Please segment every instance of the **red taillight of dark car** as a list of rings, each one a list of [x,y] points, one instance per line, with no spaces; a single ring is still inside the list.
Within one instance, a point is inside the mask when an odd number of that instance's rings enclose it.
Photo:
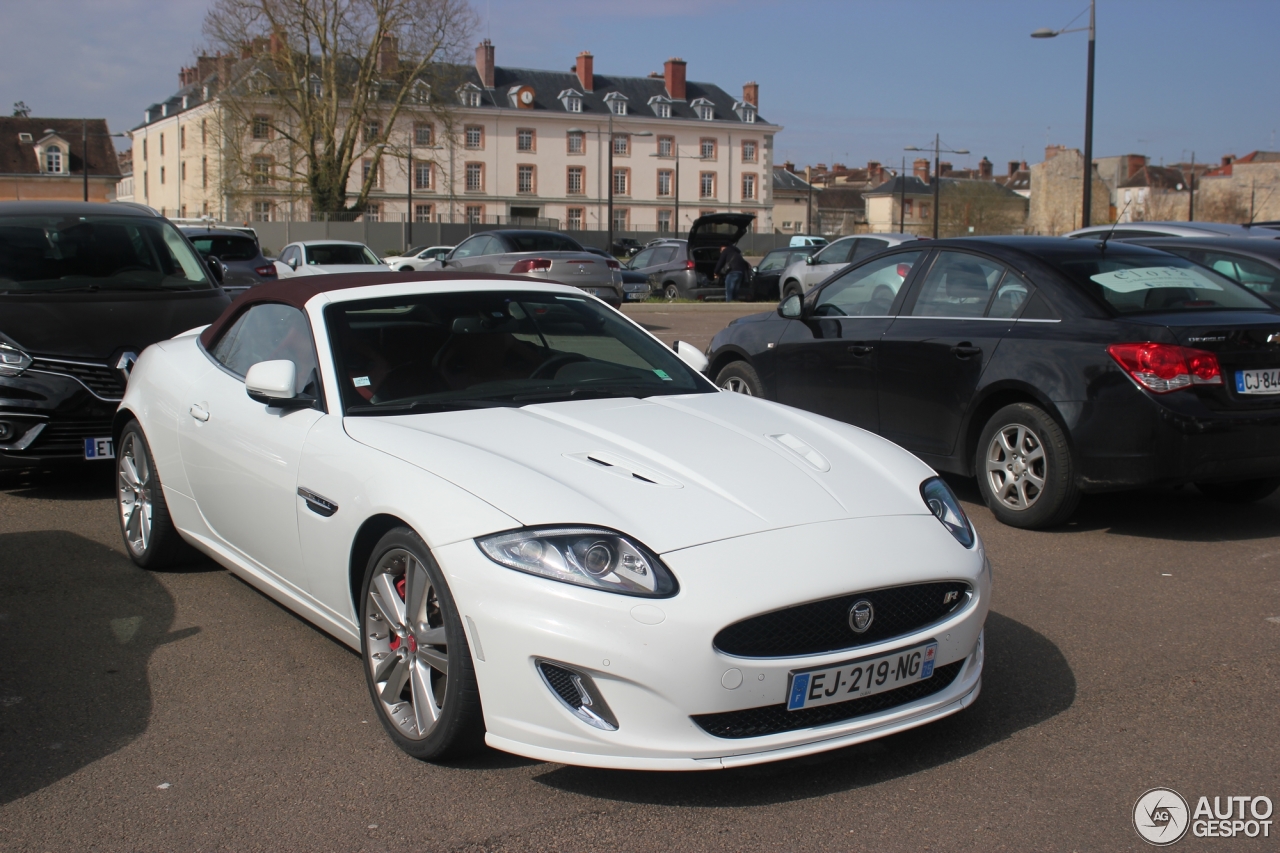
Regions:
[[[617,260],[611,259],[606,259],[606,263],[609,269],[621,269],[621,265]]]
[[[1115,344],[1108,347],[1108,353],[1140,386],[1154,393],[1167,393],[1198,385],[1223,385],[1221,371],[1217,356],[1211,352],[1169,344],[1146,342]]]
[[[278,274],[274,264],[268,264],[266,265],[255,268],[255,273],[261,277],[268,278],[274,278],[278,277]]]
[[[551,259],[541,258],[530,258],[518,261],[511,269],[511,274],[523,274],[538,270],[550,270],[552,263]]]

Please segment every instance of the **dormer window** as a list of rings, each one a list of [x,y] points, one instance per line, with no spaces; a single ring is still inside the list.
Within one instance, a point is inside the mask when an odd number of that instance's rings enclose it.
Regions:
[[[755,123],[756,119],[756,108],[753,104],[739,101],[734,103],[733,109],[742,122],[747,123]]]
[[[19,139],[20,143],[33,143],[33,137],[31,133],[19,133]]]
[[[206,85],[202,86],[201,95],[202,101],[207,101],[209,98],[209,87]]]
[[[648,104],[651,108],[656,116],[663,119],[667,119],[671,118],[671,100],[661,95],[657,95],[649,99]]]
[[[604,99],[607,106],[614,115],[621,116],[627,116],[627,96],[615,91],[606,95]]]
[[[320,77],[314,73],[308,76],[308,90],[312,98],[320,98],[323,94],[323,84]]]
[[[430,85],[421,80],[417,80],[414,84],[409,94],[409,102],[418,105],[427,105],[430,101]]]
[[[709,100],[705,98],[699,98],[690,103],[700,120],[709,121],[714,120],[715,116],[715,111],[714,104]]]
[[[582,107],[583,97],[581,93],[574,89],[563,90],[556,98],[561,102],[566,112],[575,113],[582,113]]]
[[[166,103],[162,105],[161,110],[162,117],[168,116],[169,105]]]
[[[474,83],[468,83],[459,90],[460,100],[463,107],[481,107],[481,90]]]
[[[189,107],[190,100],[188,95],[184,95],[182,99],[182,109],[186,111]]]
[[[63,153],[61,148],[56,145],[50,145],[44,150],[45,167],[45,171],[51,174],[61,174],[63,170]]]

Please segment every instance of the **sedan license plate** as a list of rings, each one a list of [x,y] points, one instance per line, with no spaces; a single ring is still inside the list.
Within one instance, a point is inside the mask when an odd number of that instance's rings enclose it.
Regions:
[[[934,640],[922,645],[877,656],[825,667],[790,672],[789,680],[787,710],[792,711],[851,700],[881,693],[912,683],[930,678],[933,673],[938,644]]]
[[[88,438],[84,439],[84,457],[86,460],[95,459],[115,459],[112,437],[105,437],[103,438]]]
[[[1280,369],[1260,369],[1256,370],[1236,370],[1236,389],[1238,394],[1250,394],[1271,395],[1280,394]]]
[[[632,301],[641,301],[647,298],[647,294],[639,292],[626,293],[626,299]]]

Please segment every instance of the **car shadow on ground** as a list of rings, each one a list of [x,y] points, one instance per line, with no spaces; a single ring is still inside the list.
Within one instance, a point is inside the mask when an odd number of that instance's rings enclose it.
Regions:
[[[152,708],[147,669],[150,656],[158,646],[198,633],[198,627],[170,632],[175,603],[153,574],[137,569],[125,556],[101,544],[62,530],[0,534],[0,805],[26,796],[129,744],[146,729]]]
[[[714,781],[704,773],[666,773],[601,770],[563,766],[534,777],[540,784],[577,794],[633,803],[701,807],[749,807],[801,800],[872,785],[919,772],[969,755],[1065,711],[1075,700],[1076,680],[1063,654],[1049,639],[1020,623],[992,611],[986,623],[987,648],[983,692],[975,704],[966,710],[937,722],[893,736],[821,754],[770,764],[715,772]]]
[[[15,497],[49,500],[93,500],[112,497],[114,493],[115,479],[114,465],[101,463],[86,464],[45,469],[16,469],[0,470],[0,491]]]

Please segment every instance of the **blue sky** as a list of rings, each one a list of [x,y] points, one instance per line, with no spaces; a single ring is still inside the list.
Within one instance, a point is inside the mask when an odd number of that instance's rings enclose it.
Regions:
[[[987,155],[1001,171],[1009,159],[1041,160],[1045,143],[1081,146],[1083,134],[1086,34],[1032,41],[1028,33],[1039,27],[1060,28],[1087,7],[1087,0],[952,0],[735,0],[472,0],[481,20],[478,35],[493,38],[499,65],[568,70],[580,49],[594,52],[597,72],[640,75],[659,70],[669,55],[686,59],[690,79],[714,82],[735,94],[748,79],[760,82],[762,116],[787,128],[777,138],[776,158],[798,162],[897,163],[905,145],[930,145],[936,131],[950,148],[969,148],[973,155],[950,157],[958,166]],[[1146,153],[1155,161],[1216,160],[1223,154],[1277,148],[1280,4],[1275,0],[1099,0],[1094,154]],[[106,116],[114,132],[136,125],[144,107],[177,88],[177,71],[198,49],[207,0],[6,0],[0,37],[0,109],[24,99],[38,116]]]

